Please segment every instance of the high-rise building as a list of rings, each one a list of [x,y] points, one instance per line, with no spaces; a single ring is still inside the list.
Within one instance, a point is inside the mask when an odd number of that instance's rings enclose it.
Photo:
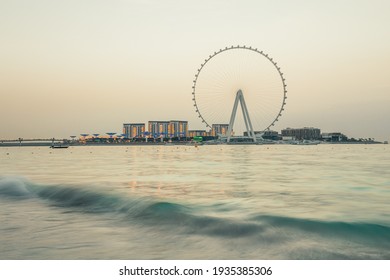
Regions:
[[[229,124],[212,124],[211,135],[212,136],[224,135],[226,136],[228,130]]]
[[[283,137],[290,137],[297,140],[317,140],[321,138],[321,133],[320,129],[311,127],[306,127],[302,128],[287,128],[282,130],[281,133]]]
[[[167,137],[169,132],[169,126],[170,122],[168,121],[149,121],[148,124],[148,130],[151,136],[154,137]]]
[[[128,138],[134,138],[143,137],[145,130],[145,123],[127,123],[123,124],[123,134],[125,134],[125,137]]]
[[[187,137],[188,135],[188,121],[184,121],[172,120],[169,123],[169,129],[168,131],[169,137]]]

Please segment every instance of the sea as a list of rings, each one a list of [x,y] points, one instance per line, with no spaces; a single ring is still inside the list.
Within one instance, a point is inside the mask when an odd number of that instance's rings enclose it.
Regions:
[[[0,259],[5,260],[79,260],[83,259],[125,260],[238,260],[302,260],[390,259],[390,146],[381,144],[320,144],[316,145],[219,145],[187,146],[183,145],[105,146],[72,146],[67,149],[51,149],[47,147],[0,147]]]

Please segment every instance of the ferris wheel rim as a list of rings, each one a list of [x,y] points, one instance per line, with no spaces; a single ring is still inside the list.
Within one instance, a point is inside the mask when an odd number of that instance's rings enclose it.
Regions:
[[[277,71],[281,79],[283,87],[283,97],[281,105],[279,111],[276,116],[273,120],[267,127],[262,130],[262,132],[267,130],[271,127],[275,125],[275,124],[279,119],[282,115],[282,113],[286,104],[287,94],[287,86],[286,81],[280,68],[274,60],[267,54],[262,51],[252,47],[244,45],[242,46],[238,45],[236,46],[232,46],[221,49],[208,56],[201,65],[197,71],[195,75],[195,79],[193,80],[192,93],[193,98],[192,99],[194,103],[195,110],[198,115],[198,119],[199,117],[205,125],[211,129],[212,127],[203,116],[199,109],[196,99],[196,86],[199,75],[207,63],[213,58],[219,54],[231,50],[236,49],[240,49],[249,50],[257,53],[261,55],[271,62]]]

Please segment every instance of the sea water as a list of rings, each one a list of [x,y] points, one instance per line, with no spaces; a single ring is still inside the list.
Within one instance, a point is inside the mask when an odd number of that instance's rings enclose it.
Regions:
[[[206,145],[197,147],[168,145],[164,146],[77,146],[66,149],[50,149],[46,147],[0,147],[0,259],[390,259],[390,148],[386,145],[321,145]]]

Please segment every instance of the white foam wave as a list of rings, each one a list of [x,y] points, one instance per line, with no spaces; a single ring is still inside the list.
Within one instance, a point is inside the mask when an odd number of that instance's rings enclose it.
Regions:
[[[0,177],[0,196],[9,197],[26,198],[31,196],[32,194],[30,190],[29,189],[29,185],[26,180],[20,177]]]

